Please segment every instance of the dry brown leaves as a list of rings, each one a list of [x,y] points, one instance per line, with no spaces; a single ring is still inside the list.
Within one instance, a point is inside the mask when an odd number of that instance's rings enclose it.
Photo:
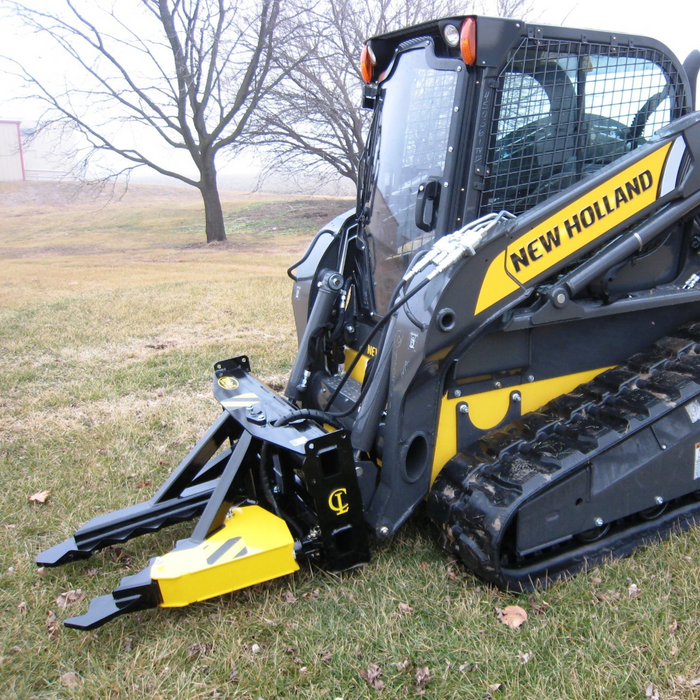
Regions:
[[[81,680],[77,673],[70,671],[72,672],[67,672],[61,675],[61,683],[71,689],[79,687]]]
[[[486,696],[487,700],[493,698],[493,694],[500,690],[503,686],[503,684],[501,683],[496,683],[488,686]]]
[[[380,667],[374,663],[370,663],[367,669],[360,670],[361,677],[375,690],[381,690],[385,688],[385,683],[380,678],[382,671]]]
[[[521,606],[508,606],[503,609],[497,608],[495,609],[499,620],[504,624],[514,630],[518,629],[526,621],[528,616],[526,611]]]
[[[25,601],[21,601],[18,605],[18,610],[21,615],[26,615],[28,611],[28,605]]]
[[[59,608],[64,609],[75,602],[81,601],[86,597],[82,589],[77,589],[64,592],[56,599],[56,603]]]
[[[59,633],[60,627],[60,623],[57,617],[52,610],[47,611],[46,625],[49,639],[53,641],[57,639]]]
[[[619,600],[621,596],[620,591],[610,590],[602,593],[598,592],[595,593],[595,599],[600,602],[605,603],[610,603]]]
[[[289,604],[293,604],[297,602],[297,599],[291,591],[292,590],[286,589],[288,590],[283,591],[282,596],[285,603]]]
[[[41,490],[36,492],[28,497],[29,502],[37,503],[42,504],[46,503],[50,493],[50,490]]]
[[[414,612],[414,608],[412,607],[406,603],[399,603],[398,607],[400,612],[406,614],[410,614]]]
[[[461,568],[456,564],[448,564],[447,576],[450,581],[457,582],[461,582],[463,578],[463,573]]]
[[[529,602],[532,612],[536,615],[542,615],[551,607],[550,604],[543,600],[539,600],[534,596],[529,597]]]
[[[415,676],[416,686],[418,690],[422,690],[429,680],[430,678],[430,672],[428,667],[420,667],[416,669]]]
[[[117,545],[108,546],[107,551],[112,560],[118,563],[128,566],[132,561],[132,557],[121,547]]]
[[[529,663],[532,659],[534,655],[533,652],[518,652],[518,659],[522,665]]]
[[[213,643],[194,643],[188,647],[188,659],[196,656],[205,655],[211,652],[213,648]]]
[[[700,685],[700,677],[693,679],[688,681],[684,676],[678,676],[674,679],[676,683],[682,686],[686,686],[692,688],[698,688]]]
[[[645,697],[651,700],[660,700],[660,694],[658,688],[651,682],[647,682],[645,685]]]

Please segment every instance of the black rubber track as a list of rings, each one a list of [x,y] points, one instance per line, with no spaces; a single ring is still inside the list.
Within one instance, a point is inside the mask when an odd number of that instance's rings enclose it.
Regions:
[[[454,457],[438,475],[428,498],[428,516],[437,527],[439,544],[458,558],[478,576],[506,590],[527,590],[546,585],[611,557],[628,556],[639,546],[700,522],[700,503],[694,482],[689,480],[686,494],[669,501],[666,511],[654,520],[645,520],[633,513],[624,513],[609,522],[611,528],[595,541],[583,542],[579,532],[572,532],[555,544],[521,556],[514,544],[517,515],[524,505],[591,464],[591,460],[637,435],[639,431],[687,405],[700,395],[700,323],[694,323],[655,343],[648,351],[635,355],[626,362],[505,427],[484,435],[477,443]]]

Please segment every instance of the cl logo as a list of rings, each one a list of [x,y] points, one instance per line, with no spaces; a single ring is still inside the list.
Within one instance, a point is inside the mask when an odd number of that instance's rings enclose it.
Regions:
[[[344,498],[347,492],[346,488],[340,488],[333,491],[328,498],[329,507],[338,515],[344,514],[349,511],[349,505],[345,502]]]

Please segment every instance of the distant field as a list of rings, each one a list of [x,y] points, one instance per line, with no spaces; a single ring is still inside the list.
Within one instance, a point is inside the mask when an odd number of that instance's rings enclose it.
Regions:
[[[250,357],[255,375],[278,389],[283,386],[296,349],[286,268],[299,257],[320,225],[354,204],[349,200],[224,193],[229,243],[206,246],[198,194],[170,187],[134,187],[120,200],[54,183],[0,183],[0,690],[1,698],[338,698],[573,699],[700,698],[700,532],[694,531],[531,596],[507,596],[481,584],[436,549],[419,512],[387,546],[374,546],[371,565],[339,576],[307,567],[295,575],[181,610],[150,611],[121,618],[88,635],[46,624],[85,611],[89,598],[111,591],[123,575],[136,572],[192,529],[189,523],[100,552],[88,561],[38,573],[32,561],[38,552],[70,536],[79,525],[97,514],[147,499],[218,414],[209,379],[214,361],[244,353]],[[496,608],[520,604],[530,616],[515,632],[498,621]],[[56,601],[61,593],[81,588],[87,598],[61,610]],[[30,503],[28,497],[41,489],[50,491],[45,504]]]

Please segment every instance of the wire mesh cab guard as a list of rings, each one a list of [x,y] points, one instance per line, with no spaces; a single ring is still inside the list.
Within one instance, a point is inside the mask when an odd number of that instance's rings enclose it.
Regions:
[[[506,209],[518,215],[646,142],[654,132],[682,115],[684,106],[682,81],[670,58],[656,49],[566,40],[525,38],[511,53],[498,77],[486,164],[487,177],[481,197],[481,214]]]

